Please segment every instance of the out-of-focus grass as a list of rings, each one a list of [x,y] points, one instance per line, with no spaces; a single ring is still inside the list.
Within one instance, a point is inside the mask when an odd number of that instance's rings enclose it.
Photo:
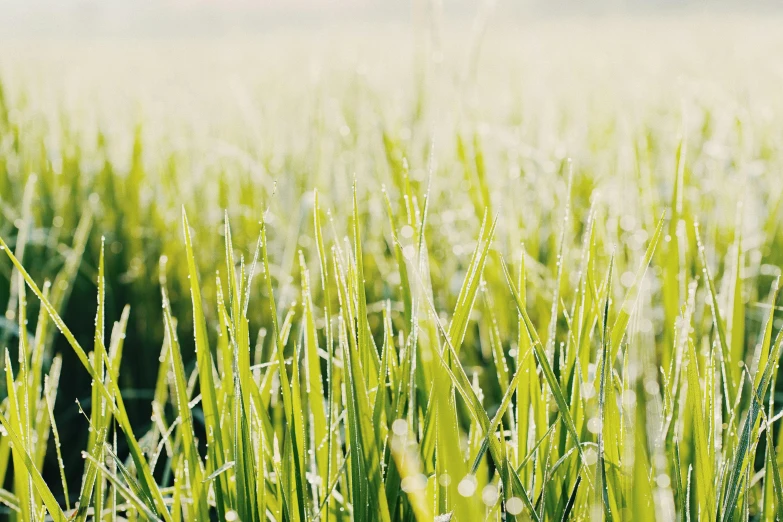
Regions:
[[[362,33],[275,34],[261,39],[128,41],[8,44],[9,58],[0,65],[0,236],[5,241],[0,292],[9,302],[0,330],[6,356],[0,443],[1,500],[17,520],[93,515],[95,509],[139,519],[292,519],[425,520],[451,512],[460,521],[517,516],[522,519],[774,519],[783,499],[778,468],[775,379],[781,346],[775,301],[781,254],[781,137],[783,69],[774,57],[783,47],[772,20],[685,20],[530,24],[521,35],[507,29],[489,32],[479,48],[468,31],[431,33],[413,46],[411,36],[388,27]]]

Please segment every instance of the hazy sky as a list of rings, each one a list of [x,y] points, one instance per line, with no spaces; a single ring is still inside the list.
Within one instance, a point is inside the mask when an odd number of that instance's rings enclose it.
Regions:
[[[338,24],[361,26],[381,23],[410,24],[414,5],[427,10],[434,10],[444,19],[472,20],[478,12],[490,6],[496,20],[507,22],[538,17],[629,13],[647,15],[665,12],[669,14],[745,10],[769,11],[779,4],[768,0],[757,0],[751,3],[726,0],[707,2],[684,0],[594,0],[587,3],[576,0],[410,0],[397,1],[377,0],[166,0],[159,2],[129,2],[121,0],[63,2],[52,0],[35,0],[28,2],[0,0],[0,40],[18,37],[42,38],[66,36],[86,37],[97,36],[143,36],[218,35],[237,32],[256,33],[290,26],[307,28]]]

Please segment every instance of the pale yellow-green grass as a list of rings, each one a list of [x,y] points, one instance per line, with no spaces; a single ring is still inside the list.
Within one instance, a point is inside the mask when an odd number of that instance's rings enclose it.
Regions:
[[[783,507],[777,372],[783,342],[777,292],[783,253],[783,97],[783,41],[776,16],[707,17],[690,14],[679,17],[583,18],[461,24],[280,29],[256,36],[8,40],[0,67],[0,295],[9,302],[0,330],[5,356],[0,412],[0,501],[11,520],[204,520],[776,520]]]

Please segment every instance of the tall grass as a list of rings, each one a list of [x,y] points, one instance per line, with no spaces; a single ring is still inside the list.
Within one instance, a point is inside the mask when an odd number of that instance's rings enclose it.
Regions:
[[[769,91],[745,83],[750,99],[703,85],[680,99],[652,72],[661,89],[640,88],[629,73],[642,70],[634,55],[618,54],[608,71],[593,72],[579,87],[539,89],[533,71],[558,79],[563,71],[525,56],[513,64],[525,80],[518,85],[491,68],[450,87],[450,62],[432,65],[401,101],[379,79],[395,77],[393,71],[338,71],[308,87],[305,104],[276,83],[281,109],[236,87],[231,98],[242,100],[238,116],[187,127],[175,104],[117,129],[115,120],[100,128],[70,100],[55,98],[57,116],[36,101],[38,85],[11,73],[0,93],[0,161],[2,292],[10,301],[2,325],[5,379],[0,410],[0,500],[13,520],[483,520],[777,520],[783,507],[777,373],[783,342],[778,303],[782,187],[775,69],[759,72]],[[701,53],[687,68],[704,81],[729,72],[699,69]],[[508,96],[469,102],[482,85]],[[561,63],[581,65],[576,51]],[[661,43],[660,58],[678,54]],[[457,122],[442,108],[459,107]]]

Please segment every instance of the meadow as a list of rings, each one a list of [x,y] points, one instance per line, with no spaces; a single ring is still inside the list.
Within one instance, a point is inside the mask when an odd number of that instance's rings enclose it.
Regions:
[[[781,401],[778,367],[783,341],[779,280],[783,257],[783,61],[779,17],[676,17],[565,19],[473,26],[295,29],[254,36],[3,41],[0,70],[0,301],[8,304],[0,323],[5,378],[0,379],[0,504],[8,520],[444,521],[505,520],[777,520],[783,517]]]

